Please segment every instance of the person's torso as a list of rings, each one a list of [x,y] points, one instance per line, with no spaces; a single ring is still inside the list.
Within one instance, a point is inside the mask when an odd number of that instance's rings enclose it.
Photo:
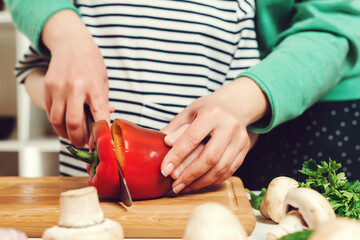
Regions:
[[[110,117],[127,119],[141,126],[160,129],[178,113],[195,99],[213,92],[227,82],[233,80],[240,72],[257,63],[259,59],[253,19],[254,13],[254,1],[238,1],[208,0],[192,1],[158,0],[149,1],[141,0],[130,1],[122,0],[115,1],[111,0],[79,0],[74,2],[78,8],[86,25],[93,36],[103,55],[108,74],[110,91],[109,96],[110,104],[114,106],[117,111]]]

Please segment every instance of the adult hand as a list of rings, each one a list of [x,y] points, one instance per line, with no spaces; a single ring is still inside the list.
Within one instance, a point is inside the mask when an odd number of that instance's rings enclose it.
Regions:
[[[88,141],[88,136],[84,110],[85,103],[89,106],[94,119],[96,121],[104,119],[109,122],[110,116],[108,105],[108,92],[109,90],[106,69],[103,58],[91,35],[76,13],[71,10],[62,10],[54,15],[48,20],[43,29],[42,38],[43,42],[51,53],[51,58],[49,68],[45,76],[45,100],[47,115],[49,120],[57,134],[64,138],[68,138],[76,147],[81,147]]]
[[[168,145],[172,147],[164,159],[161,167],[162,171],[165,176],[171,175],[175,180],[172,185],[174,193],[178,193],[185,188],[184,191],[195,190],[211,184],[221,183],[233,174],[242,163],[256,136],[248,133],[247,126],[263,117],[269,108],[266,96],[254,81],[248,78],[243,77],[232,82],[224,86],[210,95],[199,98],[192,103],[174,118],[162,131],[167,134],[165,141]]]

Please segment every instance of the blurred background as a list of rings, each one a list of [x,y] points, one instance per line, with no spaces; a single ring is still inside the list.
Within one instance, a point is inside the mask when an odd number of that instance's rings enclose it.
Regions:
[[[14,69],[17,59],[24,54],[25,54],[29,46],[28,40],[20,33],[14,27],[9,13],[4,7],[2,0],[0,0],[0,176],[23,176],[30,177],[58,175],[58,152],[60,147],[56,136],[47,120],[45,112],[36,108],[31,104],[23,86],[17,83],[14,74]]]

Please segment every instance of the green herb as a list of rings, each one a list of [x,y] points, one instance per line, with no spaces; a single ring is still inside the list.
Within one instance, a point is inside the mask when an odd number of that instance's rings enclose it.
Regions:
[[[315,230],[304,230],[306,231],[297,232],[290,234],[280,238],[279,240],[307,240],[313,232]]]
[[[302,168],[302,169],[298,171],[308,176],[308,178],[303,182],[298,184],[302,187],[306,187],[311,188],[319,192],[328,199],[334,210],[337,215],[356,219],[360,219],[360,184],[358,180],[351,183],[346,179],[345,172],[336,173],[341,167],[341,163],[337,163],[336,161],[329,158],[329,162],[322,161],[319,166],[313,159],[304,162]]]
[[[260,195],[257,195],[249,190],[247,188],[246,190],[250,195],[251,198],[250,201],[252,208],[256,210],[259,210],[259,208],[261,201],[265,198],[266,190],[267,192],[266,188],[262,188],[260,193],[258,194]]]

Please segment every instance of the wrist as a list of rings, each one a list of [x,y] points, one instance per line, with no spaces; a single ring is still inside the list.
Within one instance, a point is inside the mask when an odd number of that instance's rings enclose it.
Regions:
[[[262,90],[257,83],[250,78],[246,77],[240,77],[233,82],[237,83],[238,82],[242,89],[244,89],[241,93],[242,97],[240,100],[242,104],[240,109],[243,116],[248,116],[244,119],[247,126],[253,123],[261,120],[265,118],[269,115],[270,111],[270,106],[269,101],[266,95]]]
[[[56,13],[45,23],[41,36],[42,41],[49,50],[52,53],[58,49],[62,51],[67,48],[75,47],[77,42],[81,42],[83,45],[87,40],[92,40],[92,36],[88,31],[85,25],[81,20],[77,14],[77,13],[72,10],[65,9]]]
[[[251,79],[247,77],[241,77],[224,86],[221,90],[224,91],[228,91],[224,95],[227,99],[228,103],[235,107],[235,112],[238,118],[242,120],[243,124],[247,126],[253,123],[261,120],[266,118],[270,113],[270,105],[268,99],[266,95],[258,85]]]
[[[43,110],[46,110],[45,97],[44,91],[45,85],[45,74],[44,70],[39,70],[39,69],[29,73],[29,74],[24,80],[24,84],[27,92],[30,98],[32,103],[37,107]]]

